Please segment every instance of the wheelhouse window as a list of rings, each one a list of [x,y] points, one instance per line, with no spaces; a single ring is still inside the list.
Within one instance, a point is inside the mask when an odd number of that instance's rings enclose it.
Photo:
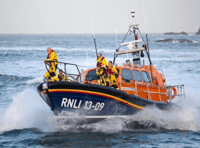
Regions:
[[[89,71],[87,75],[86,80],[87,81],[97,80],[96,70],[91,70],[93,71]]]
[[[134,80],[133,79],[132,75],[131,70],[127,69],[123,69],[122,72],[122,79],[126,82],[130,82],[130,80]]]
[[[133,73],[135,81],[143,82],[142,81],[142,80],[141,76],[140,71],[136,70],[133,70]]]
[[[142,71],[142,75],[144,82],[146,82],[150,83],[151,82],[149,73],[144,71]]]

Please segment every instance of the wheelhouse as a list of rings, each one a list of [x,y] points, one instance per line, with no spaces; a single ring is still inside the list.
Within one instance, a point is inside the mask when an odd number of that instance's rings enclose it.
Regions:
[[[150,66],[136,66],[132,65],[130,66],[126,66],[123,64],[125,66],[120,67],[117,66],[116,69],[118,70],[119,74],[116,76],[119,89],[131,95],[135,95],[142,98],[151,100],[155,101],[168,102],[167,92],[164,83],[164,76],[159,73],[154,67],[152,72],[151,73]],[[85,72],[85,76],[83,79],[83,84],[88,84],[86,83],[93,84],[97,84],[97,80],[96,69],[94,68],[90,69]],[[153,73],[153,78],[152,76]]]

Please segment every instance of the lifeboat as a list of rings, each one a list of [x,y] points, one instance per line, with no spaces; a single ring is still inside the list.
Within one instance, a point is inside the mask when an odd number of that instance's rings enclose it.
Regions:
[[[185,96],[184,85],[167,86],[164,74],[161,70],[156,69],[151,62],[147,35],[145,40],[141,33],[137,24],[132,24],[129,28],[124,40],[128,34],[133,34],[135,40],[127,42],[122,42],[119,47],[114,53],[113,63],[118,72],[116,77],[118,89],[107,86],[98,85],[97,79],[96,68],[92,68],[82,72],[80,72],[78,64],[71,63],[57,62],[61,65],[65,65],[64,74],[69,79],[62,81],[57,81],[51,82],[45,81],[38,86],[37,89],[39,94],[52,110],[56,116],[64,118],[75,118],[80,116],[87,119],[103,119],[107,118],[120,117],[122,118],[131,116],[140,111],[144,110],[148,106],[154,105],[161,109],[168,109],[172,102],[172,100],[176,98],[176,96],[181,97]],[[130,62],[120,64],[116,63],[117,56],[129,54],[130,52],[133,56],[132,62]],[[77,67],[77,73],[75,77],[68,73],[66,71],[68,65]],[[146,56],[149,61],[148,66],[141,62]],[[121,49],[126,45],[126,51]],[[140,35],[141,39],[138,39]]]

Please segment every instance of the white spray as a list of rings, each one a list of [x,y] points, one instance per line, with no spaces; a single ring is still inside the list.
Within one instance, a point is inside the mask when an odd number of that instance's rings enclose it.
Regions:
[[[54,123],[55,121],[53,117],[53,114],[49,108],[45,103],[40,97],[34,89],[28,89],[13,97],[13,101],[10,106],[1,117],[0,120],[0,131],[7,131],[16,129],[31,128],[38,128],[44,131],[53,131],[57,128],[54,128]]]

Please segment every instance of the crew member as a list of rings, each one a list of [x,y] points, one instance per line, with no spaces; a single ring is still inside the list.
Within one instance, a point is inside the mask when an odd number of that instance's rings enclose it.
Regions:
[[[58,76],[59,80],[60,81],[64,81],[64,80],[68,82],[69,82],[68,78],[67,77],[67,73],[66,76],[60,68]]]
[[[115,87],[113,88],[118,89],[116,78],[116,75],[118,75],[118,72],[116,68],[112,66],[114,65],[113,64],[112,61],[109,61],[109,64],[106,71],[107,78],[106,79],[106,86]]]
[[[126,66],[131,67],[131,63],[129,59],[127,59],[126,62]]]
[[[43,62],[49,65],[50,66],[49,70],[45,73],[44,77],[50,81],[50,82],[59,81],[59,79],[57,75],[56,69],[57,69],[58,62],[58,58],[54,50],[51,49],[51,47],[48,47],[47,50],[48,54],[47,59]]]
[[[96,59],[97,63],[96,73],[98,77],[98,81],[97,79],[99,85],[104,85],[105,86],[106,85],[105,78],[107,64],[107,60],[101,55],[103,54],[98,54],[98,58],[97,61]]]
[[[63,81],[63,80],[65,76],[62,70],[59,70],[59,74],[58,75],[59,81]]]

